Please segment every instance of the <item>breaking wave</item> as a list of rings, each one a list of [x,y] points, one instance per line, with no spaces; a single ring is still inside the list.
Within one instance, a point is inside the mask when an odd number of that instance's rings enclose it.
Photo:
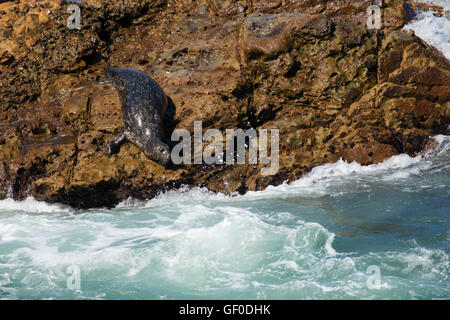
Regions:
[[[404,27],[405,30],[413,30],[418,37],[419,37],[442,52],[447,59],[450,59],[450,22],[445,16],[441,17],[437,17],[430,11],[425,12],[420,12],[416,18],[411,22]],[[447,8],[449,5],[447,2]]]
[[[168,299],[198,298],[239,299],[411,299],[448,298],[450,294],[449,279],[449,180],[450,166],[448,162],[450,137],[437,136],[438,147],[426,154],[414,157],[399,155],[378,164],[367,166],[340,161],[315,168],[309,174],[295,182],[243,195],[227,196],[213,193],[201,188],[184,188],[163,193],[149,201],[127,200],[114,209],[75,211],[60,205],[48,204],[31,199],[19,203],[9,199],[0,202],[0,298],[81,299],[121,299]],[[80,290],[68,289],[67,282],[72,265],[80,268]],[[375,289],[368,287],[370,266],[377,266],[381,272],[380,286]]]

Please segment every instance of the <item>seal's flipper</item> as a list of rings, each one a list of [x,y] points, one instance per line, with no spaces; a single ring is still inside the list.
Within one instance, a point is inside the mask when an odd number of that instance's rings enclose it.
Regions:
[[[108,154],[110,155],[118,153],[120,149],[121,145],[123,145],[126,141],[127,143],[127,139],[125,135],[125,131],[123,129],[115,138],[108,143]]]

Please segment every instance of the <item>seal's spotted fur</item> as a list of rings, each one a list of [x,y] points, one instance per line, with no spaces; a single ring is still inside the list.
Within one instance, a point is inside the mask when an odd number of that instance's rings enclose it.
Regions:
[[[148,158],[163,165],[169,164],[170,156],[170,149],[168,145],[161,140],[164,134],[162,126],[164,119],[172,110],[168,110],[169,100],[154,80],[146,74],[138,70],[130,69],[105,68],[105,72],[118,91],[122,107],[124,127],[117,137],[112,140],[108,145],[108,153],[113,154],[118,152],[121,145],[127,141],[132,142],[145,153]]]

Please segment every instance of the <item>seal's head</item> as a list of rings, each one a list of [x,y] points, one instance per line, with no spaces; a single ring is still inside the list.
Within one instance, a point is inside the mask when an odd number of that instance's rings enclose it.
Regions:
[[[126,77],[127,73],[124,70],[116,68],[104,67],[104,71],[109,81],[111,81],[120,93],[122,91],[127,89],[127,81]]]
[[[170,147],[166,144],[159,140],[152,140],[147,142],[144,146],[143,151],[147,156],[147,157],[156,162],[157,162],[163,166],[167,166],[169,163],[171,159],[171,154]]]

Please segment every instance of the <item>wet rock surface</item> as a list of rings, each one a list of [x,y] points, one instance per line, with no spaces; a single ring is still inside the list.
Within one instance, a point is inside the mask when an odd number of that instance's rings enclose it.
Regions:
[[[367,8],[374,1],[227,1],[174,1],[152,0],[117,1],[88,0],[81,3],[81,30],[67,28],[68,4],[63,1],[22,1],[0,3],[0,198],[10,197],[21,199],[31,195],[40,200],[65,203],[80,208],[112,206],[129,197],[151,198],[161,191],[185,185],[204,186],[214,191],[228,193],[255,190],[297,179],[318,165],[343,159],[368,164],[379,162],[393,155],[405,152],[412,155],[422,151],[434,134],[447,134],[450,121],[450,63],[442,54],[412,34],[399,29],[412,17],[409,2],[397,0],[384,0],[384,28],[379,31],[366,29]],[[105,146],[123,127],[119,95],[103,74],[106,65],[139,69],[152,76],[174,102],[177,111],[173,127],[194,131],[194,121],[202,121],[204,129],[280,129],[280,170],[271,176],[261,176],[261,165],[181,165],[166,169],[149,159],[133,144],[125,144],[117,155],[107,156]]]

